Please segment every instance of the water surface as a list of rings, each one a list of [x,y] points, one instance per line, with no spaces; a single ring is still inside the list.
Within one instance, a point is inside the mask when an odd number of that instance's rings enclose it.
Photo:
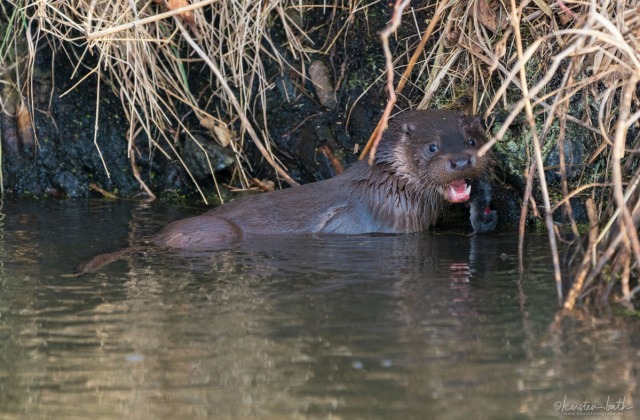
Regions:
[[[637,361],[640,354],[639,326],[634,321],[568,319],[555,334],[548,329],[557,309],[548,245],[544,236],[528,235],[524,276],[517,271],[516,236],[511,232],[469,237],[466,231],[421,235],[326,238],[273,238],[245,242],[208,252],[192,253],[149,251],[139,253],[82,278],[68,277],[77,263],[96,254],[143,242],[168,221],[197,212],[160,204],[148,205],[128,202],[67,200],[59,201],[4,203],[0,228],[0,414],[2,418],[381,418],[538,418],[580,413],[602,416],[607,404],[624,399],[625,410],[610,408],[608,414],[632,418],[637,415]],[[570,405],[586,400],[601,408],[586,412]]]

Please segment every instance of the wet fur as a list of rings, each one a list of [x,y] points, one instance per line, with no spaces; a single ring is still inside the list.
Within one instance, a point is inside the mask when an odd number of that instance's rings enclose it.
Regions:
[[[478,178],[486,169],[487,157],[478,158],[475,153],[485,140],[480,123],[475,117],[461,115],[452,111],[423,110],[405,113],[393,121],[383,136],[373,166],[361,160],[341,174],[333,178],[295,188],[238,199],[196,217],[177,221],[169,225],[153,238],[154,245],[175,248],[202,249],[218,243],[254,235],[397,233],[423,232],[438,219],[446,201],[440,191],[452,182],[462,178]],[[468,168],[452,168],[451,161],[468,162]],[[432,154],[428,148],[434,143],[439,150]]]
[[[176,221],[168,225],[152,238],[151,242],[157,247],[188,249],[207,249],[219,244],[259,235],[359,234],[368,233],[407,233],[424,231],[439,218],[446,203],[442,190],[455,180],[477,178],[487,171],[488,157],[477,157],[477,149],[486,141],[479,119],[452,111],[436,110],[419,110],[405,113],[392,120],[381,141],[373,164],[369,165],[367,161],[358,161],[342,174],[327,180],[284,190],[236,199],[202,215]],[[94,271],[95,265],[85,265],[85,271]],[[434,154],[430,149],[431,144],[439,149]]]

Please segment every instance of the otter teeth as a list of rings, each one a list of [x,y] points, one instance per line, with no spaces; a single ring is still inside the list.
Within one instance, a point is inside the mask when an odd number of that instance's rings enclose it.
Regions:
[[[448,198],[450,202],[457,203],[469,201],[471,189],[471,185],[466,183],[463,179],[459,181],[456,181],[451,184],[448,189]]]
[[[452,186],[449,187],[450,196],[455,199],[463,199],[469,196],[471,191],[471,186],[467,184],[466,183],[464,191],[460,193],[458,193],[456,189]]]

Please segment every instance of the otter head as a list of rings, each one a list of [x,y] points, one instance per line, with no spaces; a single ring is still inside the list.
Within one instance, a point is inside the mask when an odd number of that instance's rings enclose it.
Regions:
[[[402,178],[416,190],[434,190],[441,194],[447,201],[454,203],[466,202],[470,199],[471,187],[470,180],[480,177],[488,168],[489,159],[487,156],[479,157],[476,152],[486,141],[479,117],[465,115],[456,111],[434,110],[418,110],[405,113],[392,121],[385,135],[387,141],[383,148],[381,142],[381,159],[394,168],[395,175]]]

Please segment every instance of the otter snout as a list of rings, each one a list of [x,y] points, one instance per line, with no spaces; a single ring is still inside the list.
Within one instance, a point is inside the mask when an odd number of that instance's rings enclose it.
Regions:
[[[460,171],[472,168],[476,165],[476,157],[473,155],[467,155],[463,156],[455,157],[448,160],[447,169],[449,172]]]

